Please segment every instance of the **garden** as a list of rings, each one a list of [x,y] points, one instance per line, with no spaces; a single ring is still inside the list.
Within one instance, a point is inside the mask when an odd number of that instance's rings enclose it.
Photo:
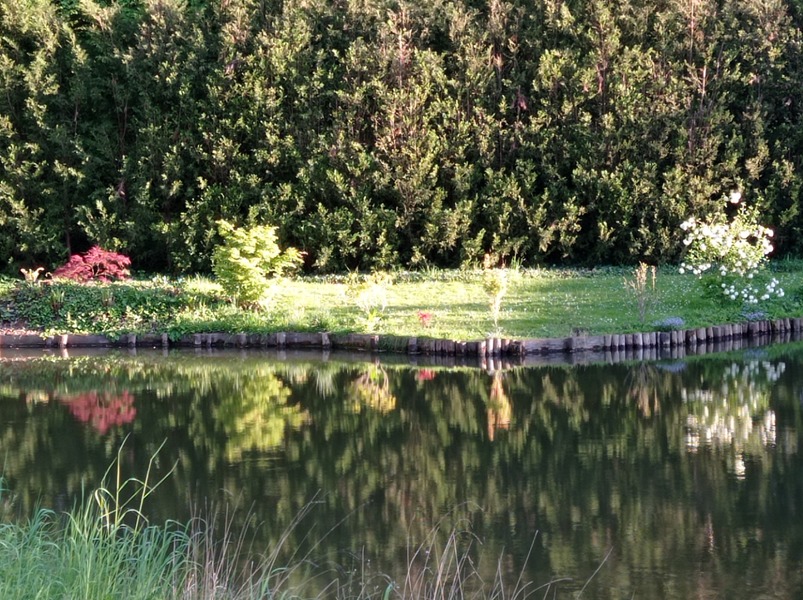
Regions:
[[[473,533],[431,541],[424,526],[402,560],[401,516],[459,514],[500,538],[474,597],[558,597],[551,576],[574,570],[571,597],[688,597],[691,593],[775,595],[800,584],[799,538],[794,511],[803,495],[791,473],[800,472],[800,355],[793,346],[762,350],[760,356],[567,368],[453,371],[407,364],[395,370],[378,361],[356,366],[273,364],[246,351],[219,363],[179,352],[111,354],[109,360],[65,351],[17,361],[13,341],[96,334],[115,341],[158,338],[166,344],[207,334],[376,336],[456,341],[611,336],[766,323],[803,318],[803,71],[800,3],[696,0],[674,3],[531,0],[344,0],[0,0],[0,373],[0,437],[7,459],[0,485],[0,597],[223,598],[289,597],[308,555],[253,557],[240,532],[181,512],[199,473],[211,483],[206,493],[237,490],[291,523],[270,522],[276,550],[295,535],[311,504],[326,505],[325,527],[354,514],[370,549],[395,539],[390,565],[402,565],[401,579],[371,578],[337,563],[319,594],[345,598],[464,598],[479,573]],[[183,477],[191,481],[181,493],[164,493],[172,511],[154,527],[143,519],[153,491]],[[540,559],[545,588],[519,588],[531,551]],[[51,509],[31,509],[44,481],[52,484]],[[470,509],[462,485],[498,514]],[[681,568],[662,557],[689,559]]]
[[[46,334],[90,333],[111,335],[167,333],[173,339],[192,333],[352,332],[442,338],[464,341],[502,335],[513,338],[559,337],[670,330],[800,316],[803,306],[803,265],[792,259],[770,262],[772,230],[760,224],[757,212],[733,193],[722,199],[720,210],[704,219],[690,218],[680,226],[686,251],[681,266],[602,267],[587,269],[547,268],[529,269],[522,265],[505,265],[489,254],[480,268],[455,270],[397,271],[320,276],[292,274],[302,261],[302,253],[294,248],[280,248],[274,227],[237,228],[226,222],[219,223],[224,241],[213,253],[213,276],[164,277],[131,277],[129,257],[95,247],[45,275],[43,268],[22,269],[23,278],[0,280],[0,316],[6,327],[16,326]]]

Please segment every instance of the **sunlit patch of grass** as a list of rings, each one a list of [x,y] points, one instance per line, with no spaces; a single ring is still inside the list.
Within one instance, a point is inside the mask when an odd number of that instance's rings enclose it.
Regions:
[[[365,318],[349,293],[346,277],[299,277],[278,281],[268,310],[242,310],[228,300],[215,280],[201,276],[173,279],[162,277],[104,285],[50,284],[31,286],[19,281],[0,281],[0,302],[5,320],[21,320],[49,332],[135,333],[168,332],[174,339],[184,334],[217,331],[225,332],[326,331],[331,333],[364,332]],[[643,322],[636,299],[624,282],[634,271],[623,266],[593,269],[537,269],[517,271],[502,301],[498,326],[503,336],[514,338],[537,337],[564,337],[580,331],[594,335],[654,330],[654,324],[671,318],[680,319],[689,328],[744,320],[745,307],[708,292],[698,280],[671,267],[660,268]],[[393,272],[386,290],[387,304],[372,324],[374,334],[472,340],[488,336],[495,328],[480,269],[463,271]],[[760,310],[770,318],[797,316],[803,313],[803,261],[784,260],[770,266],[787,293],[750,310]]]

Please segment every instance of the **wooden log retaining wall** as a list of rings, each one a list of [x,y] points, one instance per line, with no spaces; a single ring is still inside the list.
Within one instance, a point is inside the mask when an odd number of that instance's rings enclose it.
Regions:
[[[202,333],[184,336],[177,340],[170,340],[167,334],[124,335],[114,339],[105,336],[66,334],[53,336],[25,335],[0,335],[0,348],[139,347],[219,348],[223,347],[296,349],[351,350],[370,352],[394,352],[437,356],[478,357],[522,357],[528,355],[576,354],[587,352],[629,352],[654,349],[671,350],[681,349],[687,353],[696,353],[698,347],[730,341],[754,339],[789,334],[797,340],[803,332],[803,318],[782,319],[749,322],[673,331],[602,335],[598,336],[579,335],[563,338],[538,338],[518,340],[496,337],[472,341],[460,341],[443,339],[356,334],[302,333],[295,332],[263,334]]]

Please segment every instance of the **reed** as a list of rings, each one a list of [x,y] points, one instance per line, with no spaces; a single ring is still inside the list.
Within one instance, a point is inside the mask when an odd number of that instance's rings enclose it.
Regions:
[[[318,563],[312,557],[322,542],[338,525],[315,541],[307,538],[306,551],[289,548],[288,540],[319,500],[313,498],[297,515],[272,548],[264,551],[251,543],[253,528],[235,532],[233,513],[213,508],[183,524],[171,520],[163,524],[150,524],[143,513],[146,498],[153,493],[161,482],[150,483],[155,454],[143,479],[122,479],[120,465],[121,447],[117,457],[105,476],[102,486],[71,511],[61,514],[41,507],[29,520],[0,522],[0,598],[50,600],[76,599],[133,600],[241,600],[305,598],[334,598],[340,600],[459,600],[470,599],[519,600],[547,595],[559,581],[536,586],[525,579],[523,570],[512,585],[500,559],[494,578],[486,580],[478,568],[482,559],[477,549],[482,543],[469,531],[435,527],[419,545],[411,544],[406,563],[393,575],[375,571],[364,557],[355,561],[356,567]],[[0,477],[0,507],[14,502]]]

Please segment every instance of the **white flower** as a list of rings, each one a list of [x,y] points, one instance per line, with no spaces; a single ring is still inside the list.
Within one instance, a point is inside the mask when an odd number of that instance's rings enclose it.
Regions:
[[[742,193],[737,190],[733,191],[732,191],[729,198],[729,202],[733,204],[737,204],[740,202],[742,195],[740,194]]]

